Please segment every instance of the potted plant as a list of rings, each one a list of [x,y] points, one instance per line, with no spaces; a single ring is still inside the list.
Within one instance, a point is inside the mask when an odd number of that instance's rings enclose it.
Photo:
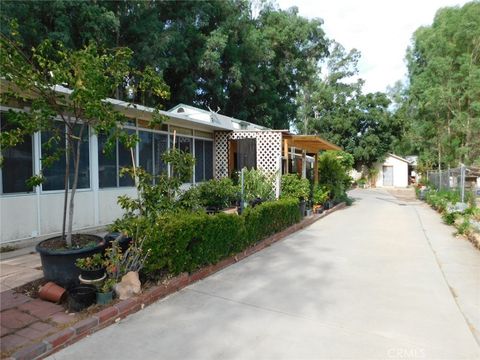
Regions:
[[[301,178],[295,174],[284,174],[281,179],[281,198],[294,198],[299,200],[299,210],[302,217],[305,215],[306,201],[309,197],[310,193],[310,183],[308,179]]]
[[[105,276],[105,270],[104,261],[100,252],[86,258],[80,258],[76,260],[76,265],[80,270],[81,274],[80,275],[83,280],[93,280],[93,281],[101,279]]]
[[[115,279],[111,278],[107,278],[98,289],[96,295],[96,300],[97,304],[102,305],[104,305],[110,303],[113,299],[113,289],[116,283]]]
[[[316,185],[313,190],[313,197],[314,211],[317,213],[321,213],[323,210],[323,204],[328,200],[329,196],[329,190],[322,186]]]
[[[367,183],[367,179],[366,179],[363,177],[361,177],[357,182],[358,186],[363,189],[364,188],[365,188]]]
[[[41,160],[42,170],[53,164],[64,167],[64,192],[60,235],[43,241],[35,247],[40,254],[45,279],[68,287],[78,282],[79,269],[75,265],[76,260],[102,252],[104,248],[104,240],[98,236],[73,233],[76,194],[79,187],[79,172],[83,143],[88,140],[89,131],[108,136],[107,144],[113,145],[118,138],[130,149],[135,145],[136,136],[130,136],[121,126],[127,119],[106,99],[120,92],[136,95],[138,90],[144,96],[148,93],[161,98],[168,95],[168,90],[154,69],[147,68],[141,73],[129,67],[132,51],[124,47],[109,51],[99,51],[93,43],[80,50],[68,50],[61,44],[46,40],[33,50],[31,56],[22,53],[23,45],[14,39],[19,27],[11,23],[12,35],[0,35],[0,76],[2,83],[2,100],[6,103],[17,103],[28,104],[30,111],[24,112],[9,111],[9,118],[15,126],[10,130],[1,131],[0,146],[2,150],[20,143],[28,136],[38,132],[49,135]],[[43,173],[38,173],[27,182],[39,192],[41,184],[47,179]],[[162,120],[159,111],[154,111],[152,123],[157,123]]]

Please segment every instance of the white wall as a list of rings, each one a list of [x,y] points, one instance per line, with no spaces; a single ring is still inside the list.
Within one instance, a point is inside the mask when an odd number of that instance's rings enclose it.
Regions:
[[[392,156],[388,156],[384,162],[380,163],[375,166],[379,171],[376,183],[376,187],[380,187],[384,186],[383,184],[383,166],[393,166],[393,187],[408,187],[408,163]]]
[[[32,194],[5,196],[0,196],[0,243],[4,243],[21,240],[30,239],[40,236],[57,234],[61,231],[63,208],[63,192],[48,192],[40,195]],[[74,230],[110,224],[114,220],[122,215],[123,211],[117,203],[118,196],[125,194],[132,196],[136,195],[135,188],[127,188],[98,189],[98,202],[96,201],[95,190],[80,190],[75,197]]]

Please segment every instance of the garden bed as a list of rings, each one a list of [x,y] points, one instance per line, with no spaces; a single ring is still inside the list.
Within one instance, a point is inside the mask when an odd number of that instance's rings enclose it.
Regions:
[[[267,247],[293,233],[309,225],[335,211],[344,208],[346,203],[341,203],[333,208],[322,213],[311,216],[275,234],[270,236],[240,252],[211,265],[206,265],[191,273],[183,272],[173,277],[166,276],[156,284],[146,284],[141,295],[125,300],[117,300],[106,306],[95,305],[78,314],[70,323],[66,323],[64,327],[60,327],[55,333],[43,338],[32,344],[31,342],[13,354],[3,353],[2,357],[10,355],[12,359],[30,359],[47,356],[103,328],[121,320],[127,316],[140,310],[158,300],[210,275],[247,257]]]

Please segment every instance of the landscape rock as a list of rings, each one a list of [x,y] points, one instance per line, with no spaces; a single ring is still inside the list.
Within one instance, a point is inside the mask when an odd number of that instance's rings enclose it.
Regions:
[[[129,272],[123,276],[121,282],[115,285],[115,291],[117,296],[120,300],[124,300],[129,298],[135,295],[140,293],[141,289],[141,281],[140,283],[138,272]]]

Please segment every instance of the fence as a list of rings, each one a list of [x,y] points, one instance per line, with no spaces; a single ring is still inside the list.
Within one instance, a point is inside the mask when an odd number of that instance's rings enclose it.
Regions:
[[[474,192],[477,197],[480,197],[480,189],[478,186],[478,178],[480,178],[480,168],[467,167],[463,165],[457,168],[451,168],[444,170],[431,170],[427,171],[427,179],[432,186],[439,190],[456,190],[460,191],[461,197],[461,201],[464,202],[466,192]]]

